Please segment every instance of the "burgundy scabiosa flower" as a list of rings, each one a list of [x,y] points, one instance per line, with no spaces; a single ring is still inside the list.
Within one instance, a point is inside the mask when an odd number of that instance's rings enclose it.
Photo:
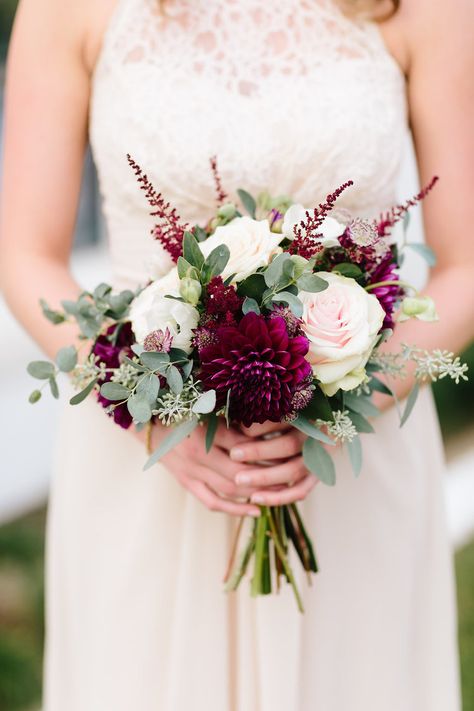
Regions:
[[[235,326],[223,326],[216,330],[217,342],[201,350],[201,362],[200,379],[205,390],[215,389],[217,394],[217,406],[222,408],[226,404],[229,390],[229,415],[232,420],[248,426],[255,422],[262,423],[267,420],[278,422],[295,414],[295,403],[307,403],[307,399],[299,394],[309,386],[312,373],[310,364],[305,358],[309,345],[306,336],[289,337],[285,319],[280,317],[269,318],[250,312]]]
[[[104,363],[107,368],[118,368],[121,363],[121,358],[124,354],[130,357],[133,353],[130,346],[136,341],[130,323],[126,323],[119,327],[118,333],[116,337],[111,339],[117,327],[113,326],[109,327],[104,335],[99,336],[93,346],[92,352],[98,359],[99,363]],[[126,404],[122,404],[115,407],[110,413],[116,424],[120,425],[123,429],[128,429],[132,423],[132,417],[128,411]],[[98,400],[104,408],[110,408],[112,403],[99,393]],[[101,382],[108,382],[111,378],[111,373],[107,373],[105,379]]]
[[[394,327],[394,322],[393,315],[396,303],[402,294],[402,289],[398,283],[399,277],[397,270],[397,265],[394,261],[391,251],[388,251],[379,263],[373,269],[370,273],[368,284],[374,284],[387,281],[398,282],[395,284],[391,284],[374,288],[370,293],[376,296],[385,312],[385,317],[382,328],[385,329]]]

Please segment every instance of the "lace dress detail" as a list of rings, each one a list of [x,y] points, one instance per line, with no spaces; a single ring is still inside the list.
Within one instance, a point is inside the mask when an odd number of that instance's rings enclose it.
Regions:
[[[119,0],[96,71],[91,114],[91,137],[99,173],[109,227],[114,268],[120,282],[140,282],[146,278],[145,262],[151,259],[160,272],[169,266],[169,262],[150,241],[147,207],[124,158],[129,151],[188,222],[204,221],[216,203],[208,159],[216,153],[225,187],[231,192],[242,186],[255,192],[287,193],[310,207],[347,179],[354,179],[355,187],[345,193],[340,204],[368,215],[376,214],[393,201],[406,127],[405,81],[398,66],[388,53],[374,23],[349,21],[330,0],[224,0],[170,0],[165,15],[160,13],[157,0]]]

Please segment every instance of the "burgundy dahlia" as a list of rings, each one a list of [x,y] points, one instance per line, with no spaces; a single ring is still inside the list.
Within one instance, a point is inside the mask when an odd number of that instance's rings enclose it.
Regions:
[[[255,422],[262,423],[268,420],[278,422],[293,415],[295,410],[294,396],[308,383],[311,375],[311,366],[305,358],[309,345],[306,336],[289,337],[284,318],[267,318],[250,311],[236,326],[224,326],[216,331],[218,342],[202,349],[200,379],[205,390],[215,389],[217,394],[217,406],[222,408],[226,404],[229,390],[229,419],[249,426]]]
[[[107,368],[119,368],[123,354],[130,357],[133,353],[130,346],[136,341],[130,323],[126,323],[118,327],[118,334],[114,339],[112,337],[117,327],[113,326],[109,327],[105,334],[98,337],[92,349],[92,353],[98,357],[99,363],[104,363]],[[115,423],[120,425],[123,429],[128,429],[132,423],[132,418],[127,408],[126,403],[115,407],[109,412],[114,419]],[[98,400],[104,408],[110,408],[111,402],[98,393]],[[101,382],[108,382],[111,377],[111,373],[107,373],[105,379]]]

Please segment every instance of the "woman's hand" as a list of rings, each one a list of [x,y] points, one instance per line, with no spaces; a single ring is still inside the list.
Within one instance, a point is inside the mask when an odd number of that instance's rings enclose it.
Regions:
[[[230,451],[231,459],[238,462],[255,464],[248,465],[242,464],[235,477],[236,485],[254,488],[249,501],[260,505],[277,506],[304,500],[317,483],[317,478],[306,469],[301,452],[306,436],[288,424],[266,423],[262,425],[256,424],[249,428],[244,428],[243,433],[251,437],[250,441],[238,442]],[[268,466],[255,466],[259,462],[268,462]],[[277,460],[277,464],[270,465]]]
[[[232,447],[252,443],[250,437],[233,428],[227,428],[224,423],[219,423],[212,449],[206,454],[205,441],[205,427],[197,427],[192,434],[163,457],[162,461],[183,487],[195,495],[209,510],[223,512],[237,516],[260,516],[259,507],[246,502],[257,489],[244,485],[238,485],[235,481],[235,475],[243,466],[234,462],[229,458],[229,451]],[[161,440],[168,436],[170,430],[158,423],[154,423],[152,433],[152,449],[156,448]],[[144,431],[135,434],[143,443],[145,440]]]

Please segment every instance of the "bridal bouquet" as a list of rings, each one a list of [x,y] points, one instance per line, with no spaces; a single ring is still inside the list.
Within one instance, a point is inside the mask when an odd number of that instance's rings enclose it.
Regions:
[[[409,360],[415,363],[415,385],[399,415],[402,426],[414,405],[420,382],[449,376],[458,382],[468,368],[450,353],[439,351],[431,353],[407,345],[398,353],[388,354],[379,347],[391,337],[395,322],[414,317],[427,322],[437,318],[433,301],[400,280],[398,271],[405,248],[417,250],[432,264],[433,254],[426,246],[404,242],[398,249],[391,238],[393,226],[402,220],[406,226],[409,208],[425,197],[437,179],[411,200],[374,220],[361,219],[335,207],[338,196],[352,185],[349,180],[316,207],[294,204],[289,196],[252,195],[240,189],[234,201],[225,194],[214,158],[211,162],[217,193],[217,209],[206,225],[188,226],[153,186],[130,156],[129,160],[157,221],[153,234],[176,262],[171,271],[136,293],[125,291],[114,295],[110,286],[102,283],[91,293],[82,293],[77,301],[64,301],[59,312],[42,303],[44,315],[55,324],[76,320],[87,354],[82,358],[76,345],[61,349],[54,363],[39,361],[29,364],[29,374],[49,385],[53,396],[58,397],[57,374],[68,372],[78,392],[70,401],[74,406],[92,394],[120,427],[150,428],[155,420],[170,428],[170,433],[144,465],[149,468],[201,424],[207,428],[206,445],[210,450],[220,417],[235,427],[268,421],[288,423],[308,436],[303,447],[304,465],[326,485],[335,485],[336,471],[330,452],[335,443],[346,446],[356,476],[360,474],[362,461],[360,433],[374,432],[370,419],[379,414],[371,399],[375,391],[397,398],[381,376],[404,377]],[[303,607],[288,556],[292,547],[308,575],[318,570],[312,544],[296,505],[262,508],[249,539],[235,564],[236,541],[226,588],[236,589],[253,560],[252,595],[269,594],[282,577],[292,585],[300,611]],[[29,400],[37,403],[42,392],[35,389]]]

